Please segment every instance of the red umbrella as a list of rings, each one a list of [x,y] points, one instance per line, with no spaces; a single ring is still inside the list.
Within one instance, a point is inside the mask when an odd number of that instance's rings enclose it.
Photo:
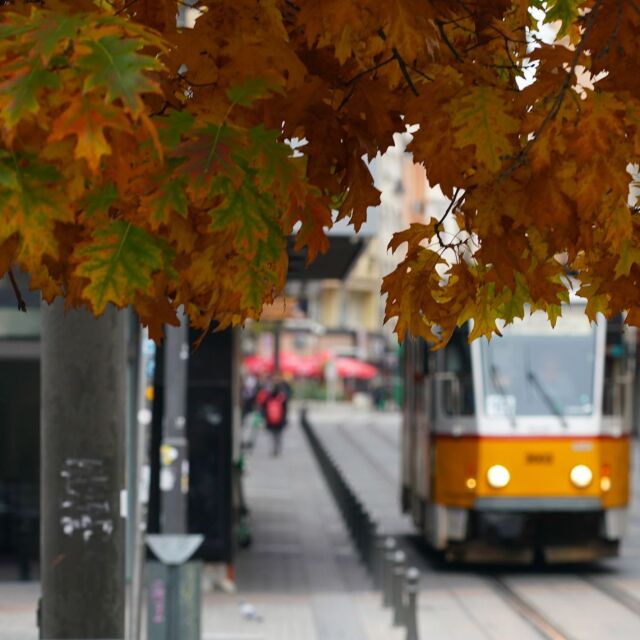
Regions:
[[[244,358],[243,363],[247,372],[256,375],[270,373],[273,368],[273,361],[258,355],[249,355]]]
[[[378,369],[374,366],[358,359],[350,357],[343,356],[335,358],[334,362],[337,375],[342,378],[355,378],[368,380],[374,378],[378,373]]]
[[[280,369],[281,373],[301,377],[318,377],[322,375],[324,359],[317,355],[301,355],[290,352],[282,352],[280,355]],[[274,361],[273,356],[265,356],[252,355],[244,358],[244,365],[247,371],[255,375],[273,373],[274,369]]]
[[[298,367],[298,375],[305,377],[320,377],[323,373],[325,359],[319,354],[302,356]]]

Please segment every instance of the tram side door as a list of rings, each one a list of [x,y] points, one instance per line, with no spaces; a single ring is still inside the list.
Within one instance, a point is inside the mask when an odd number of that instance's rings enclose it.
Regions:
[[[431,461],[432,456],[431,427],[432,422],[431,381],[429,373],[429,346],[422,340],[413,340],[413,377],[410,385],[412,389],[411,402],[411,411],[413,420],[412,437],[410,443],[409,468],[410,480],[413,491],[412,509],[415,523],[424,526],[424,509],[426,504],[430,499],[432,466]]]
[[[402,348],[402,358],[404,383],[403,394],[403,413],[401,439],[400,474],[401,482],[401,499],[402,509],[405,513],[411,509],[412,496],[414,491],[413,476],[413,461],[412,448],[414,441],[415,420],[414,409],[414,385],[413,381],[415,365],[415,347],[413,338],[407,338]]]

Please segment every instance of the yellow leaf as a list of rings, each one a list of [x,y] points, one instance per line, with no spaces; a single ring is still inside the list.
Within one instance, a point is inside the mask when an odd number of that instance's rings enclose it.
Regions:
[[[452,124],[455,131],[454,136],[456,148],[475,147],[476,160],[493,172],[499,171],[506,157],[514,155],[516,148],[512,137],[520,128],[520,121],[508,113],[509,101],[506,93],[490,87],[484,86],[473,88],[460,99],[453,101],[449,108],[452,115]]]

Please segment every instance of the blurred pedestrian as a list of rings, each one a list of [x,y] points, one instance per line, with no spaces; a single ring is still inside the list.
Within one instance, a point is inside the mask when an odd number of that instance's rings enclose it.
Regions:
[[[253,389],[253,395],[248,401],[248,405],[249,411],[244,422],[243,427],[244,431],[242,440],[243,448],[248,451],[253,449],[257,440],[258,433],[264,424],[264,403],[269,394],[271,384],[263,379],[258,379]]]
[[[264,402],[263,412],[267,429],[271,435],[273,440],[273,444],[272,455],[276,456],[280,454],[282,445],[281,441],[283,432],[286,424],[286,418],[287,396],[280,386],[274,385],[273,389],[269,392]]]

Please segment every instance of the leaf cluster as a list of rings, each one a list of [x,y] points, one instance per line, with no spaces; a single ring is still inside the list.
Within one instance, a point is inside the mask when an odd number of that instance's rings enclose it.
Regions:
[[[88,0],[44,0],[39,4],[14,4],[0,8],[0,188],[2,224],[0,266],[20,265],[48,300],[62,294],[70,305],[85,305],[99,314],[107,303],[132,304],[157,337],[182,305],[196,327],[225,326],[258,316],[263,305],[283,289],[287,269],[286,238],[293,233],[312,258],[327,246],[324,230],[332,225],[332,208],[358,228],[380,199],[365,162],[394,143],[394,134],[412,127],[411,153],[452,203],[440,218],[419,222],[396,236],[389,247],[402,253],[398,266],[383,282],[388,319],[395,318],[400,339],[408,332],[443,344],[459,324],[473,319],[472,338],[497,332],[496,318],[509,322],[529,309],[545,309],[553,321],[576,279],[590,316],[630,310],[628,322],[640,322],[640,239],[635,204],[637,168],[640,164],[640,92],[635,74],[640,51],[640,5],[633,1],[603,0],[204,0],[192,6],[175,0],[136,0],[92,3]],[[551,26],[557,35],[542,38]]]

